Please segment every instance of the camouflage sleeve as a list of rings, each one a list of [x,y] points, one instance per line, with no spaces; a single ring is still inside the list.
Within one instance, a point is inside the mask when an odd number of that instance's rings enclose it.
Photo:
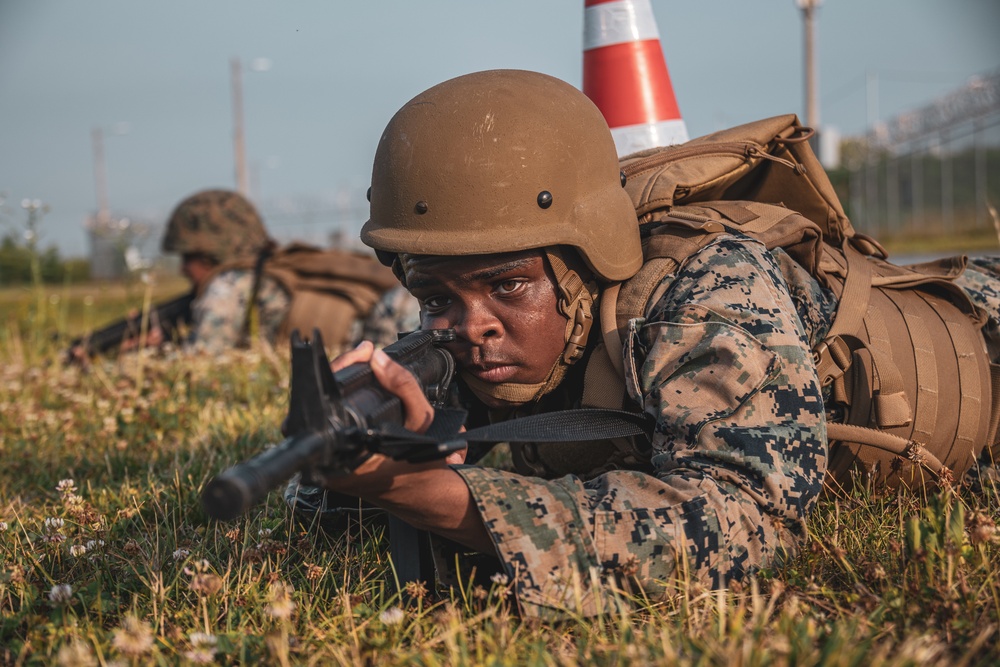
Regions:
[[[991,256],[971,258],[966,270],[954,281],[968,293],[972,301],[987,312],[993,327],[1000,326],[1000,257]]]
[[[776,262],[763,246],[746,238],[722,237],[691,258],[677,275],[664,278],[670,285],[642,320],[632,320],[625,352],[628,389],[656,419],[651,473],[618,470],[584,481],[572,476],[549,481],[476,467],[456,468],[468,484],[525,614],[548,616],[565,611],[595,613],[601,606],[602,582],[625,586],[635,584],[654,597],[676,577],[693,578],[715,588],[773,561],[801,535],[803,519],[821,489],[826,467],[826,442],[823,403],[806,335]]]
[[[244,326],[248,301],[253,288],[254,276],[252,271],[242,270],[232,270],[223,272],[213,277],[203,292],[193,304],[193,324],[186,348],[195,351],[217,353],[238,345],[244,340]],[[261,281],[256,302],[257,306],[251,324],[266,340],[273,341],[288,310],[290,299],[288,293],[276,282],[265,275]]]

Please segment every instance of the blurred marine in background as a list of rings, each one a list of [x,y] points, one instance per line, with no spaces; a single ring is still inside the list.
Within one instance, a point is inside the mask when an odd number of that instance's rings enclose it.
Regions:
[[[248,200],[236,192],[214,188],[195,193],[180,202],[170,216],[162,243],[163,252],[181,254],[183,274],[190,280],[195,297],[191,307],[191,327],[183,345],[191,349],[214,352],[246,344],[255,337],[274,343],[285,341],[296,328],[306,337],[318,328],[327,348],[340,352],[365,332],[384,344],[394,341],[397,330],[418,327],[418,305],[401,289],[390,271],[368,255],[344,250],[326,250],[296,242],[281,248],[269,235],[258,212]],[[374,308],[385,294],[386,300],[378,309]],[[377,330],[385,340],[371,334]],[[159,342],[153,333],[151,343]],[[372,321],[365,321],[375,311]]]

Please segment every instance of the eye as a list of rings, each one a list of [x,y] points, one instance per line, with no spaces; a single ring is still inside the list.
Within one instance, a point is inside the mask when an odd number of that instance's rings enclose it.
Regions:
[[[524,283],[524,281],[522,280],[509,279],[511,280],[505,280],[497,284],[496,290],[502,295],[507,295],[515,293],[520,290]]]
[[[420,300],[423,308],[426,312],[432,313],[439,312],[449,306],[451,302],[447,297],[441,296],[433,296]]]

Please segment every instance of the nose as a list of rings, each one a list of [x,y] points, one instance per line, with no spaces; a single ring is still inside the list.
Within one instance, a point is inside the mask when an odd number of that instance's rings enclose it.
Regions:
[[[475,300],[466,303],[459,321],[454,326],[457,335],[475,345],[479,345],[490,339],[501,337],[504,329],[502,323],[486,302]]]

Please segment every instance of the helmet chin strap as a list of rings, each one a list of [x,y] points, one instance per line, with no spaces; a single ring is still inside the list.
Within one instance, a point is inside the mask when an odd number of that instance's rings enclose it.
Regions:
[[[556,279],[558,294],[558,309],[567,319],[564,335],[565,347],[550,369],[546,379],[538,383],[488,383],[463,371],[461,375],[468,386],[479,398],[497,400],[514,405],[522,404],[538,400],[561,383],[569,367],[582,358],[593,321],[594,306],[599,294],[596,280],[584,281],[580,273],[589,277],[590,273],[578,258],[575,251],[565,251],[555,246],[544,248],[545,257]]]

